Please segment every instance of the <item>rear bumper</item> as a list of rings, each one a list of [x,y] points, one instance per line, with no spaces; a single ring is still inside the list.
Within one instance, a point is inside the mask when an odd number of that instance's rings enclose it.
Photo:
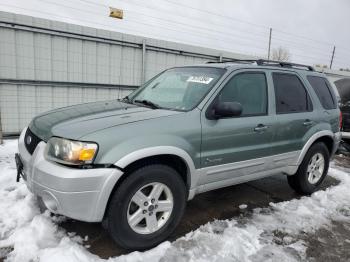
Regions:
[[[341,134],[342,138],[349,139],[350,139],[350,132],[341,132]]]
[[[340,142],[342,138],[342,133],[340,132],[336,132],[334,135],[334,142],[333,149],[331,153],[331,158],[332,158],[338,149]]]
[[[26,183],[30,191],[41,198],[49,210],[55,213],[79,220],[90,222],[98,222],[102,221],[108,200],[115,184],[122,174],[120,170],[112,168],[80,169],[68,167],[48,161],[44,157],[45,142],[40,142],[31,156],[24,145],[24,139],[25,129],[19,139],[19,152],[24,168],[23,170],[26,176]]]

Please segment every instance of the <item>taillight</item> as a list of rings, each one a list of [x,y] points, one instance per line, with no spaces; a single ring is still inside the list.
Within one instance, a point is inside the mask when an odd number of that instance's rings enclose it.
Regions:
[[[342,128],[343,116],[342,118],[342,113],[340,110],[339,123],[339,127],[340,131]]]

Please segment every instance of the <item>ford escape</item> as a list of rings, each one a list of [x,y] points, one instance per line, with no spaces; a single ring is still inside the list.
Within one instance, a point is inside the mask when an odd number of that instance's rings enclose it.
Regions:
[[[16,156],[18,179],[22,177],[29,188],[51,212],[86,222],[102,222],[114,240],[121,246],[131,249],[144,249],[154,246],[167,238],[173,231],[182,217],[187,200],[191,200],[196,194],[277,174],[285,174],[291,187],[300,194],[310,194],[318,189],[327,173],[330,159],[337,148],[340,138],[340,112],[331,85],[324,74],[316,72],[310,66],[262,60],[235,60],[228,62],[171,68],[157,75],[124,99],[82,104],[53,110],[35,117],[19,137],[19,152]]]

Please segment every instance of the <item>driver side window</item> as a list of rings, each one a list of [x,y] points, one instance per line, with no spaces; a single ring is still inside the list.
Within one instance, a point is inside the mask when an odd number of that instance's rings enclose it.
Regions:
[[[220,102],[237,102],[241,104],[242,108],[242,112],[241,116],[246,116],[267,115],[268,95],[266,78],[265,73],[261,72],[243,72],[245,73],[240,73],[232,77],[226,84],[221,91],[218,98]]]

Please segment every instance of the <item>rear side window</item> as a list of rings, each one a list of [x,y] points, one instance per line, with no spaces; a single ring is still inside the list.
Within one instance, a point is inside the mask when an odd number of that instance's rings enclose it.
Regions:
[[[322,77],[312,76],[307,76],[307,78],[312,87],[317,95],[324,109],[334,109],[336,108],[336,104],[335,99],[330,86],[326,79]]]
[[[312,106],[311,101],[307,92],[304,86],[301,81],[296,75],[283,73],[273,73],[272,75],[273,79],[275,92],[276,102],[276,114],[291,113],[296,113],[301,112],[312,111]]]

